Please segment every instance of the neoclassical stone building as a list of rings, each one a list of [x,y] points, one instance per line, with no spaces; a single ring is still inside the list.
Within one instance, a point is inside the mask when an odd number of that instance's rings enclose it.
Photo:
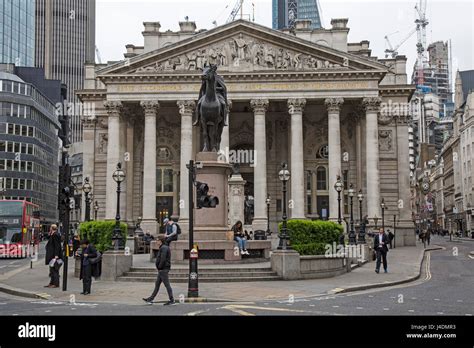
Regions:
[[[349,183],[364,194],[362,209],[373,225],[376,219],[381,226],[381,198],[387,204],[385,225],[392,226],[396,214],[398,244],[414,244],[413,225],[411,220],[408,157],[408,126],[403,106],[407,103],[415,87],[408,84],[405,70],[406,58],[380,59],[371,56],[368,41],[347,43],[347,19],[332,19],[332,29],[311,30],[307,20],[298,21],[294,32],[277,31],[245,20],[238,20],[211,30],[196,31],[195,22],[180,22],[180,32],[160,32],[159,22],[145,23],[144,46],[128,45],[124,60],[106,65],[88,65],[84,90],[77,92],[82,101],[95,112],[84,118],[84,176],[89,176],[94,188],[94,196],[101,207],[99,218],[114,219],[116,203],[116,185],[111,176],[118,161],[122,162],[127,176],[121,197],[122,218],[131,224],[141,215],[145,229],[156,232],[156,219],[160,220],[165,216],[177,216],[185,227],[190,213],[187,206],[188,192],[186,165],[200,149],[199,130],[192,126],[193,113],[201,84],[201,68],[207,63],[218,64],[218,71],[225,79],[231,104],[229,108],[229,125],[223,130],[222,151],[245,150],[257,154],[255,163],[240,163],[240,171],[244,179],[246,193],[255,199],[253,227],[266,229],[267,210],[266,197],[270,196],[270,219],[273,230],[281,218],[282,204],[281,183],[277,177],[281,162],[287,161],[291,172],[289,186],[290,218],[337,218],[338,204],[334,184],[338,174],[344,179],[343,214],[348,219],[350,212],[348,194]],[[354,216],[359,221],[359,202],[354,196]]]

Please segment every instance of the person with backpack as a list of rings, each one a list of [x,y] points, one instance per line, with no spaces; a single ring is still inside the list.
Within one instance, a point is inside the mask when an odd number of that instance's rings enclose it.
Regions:
[[[80,293],[83,295],[89,295],[91,292],[92,276],[96,277],[100,277],[100,267],[99,267],[101,255],[91,243],[86,239],[85,239],[80,242],[82,251],[80,255],[81,264],[80,273],[80,278],[83,282],[83,292]],[[78,251],[76,255],[78,257]]]
[[[178,239],[179,234],[181,234],[181,229],[179,225],[175,222],[167,218],[166,217],[163,221],[164,225],[165,224],[164,228],[165,236],[165,244],[169,246],[172,241],[177,241]]]

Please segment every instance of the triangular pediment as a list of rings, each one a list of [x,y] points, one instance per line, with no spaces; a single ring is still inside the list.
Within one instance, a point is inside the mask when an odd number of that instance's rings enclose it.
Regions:
[[[98,76],[117,75],[129,75],[187,73],[197,72],[206,64],[217,64],[220,73],[230,72],[311,71],[386,71],[386,67],[379,62],[321,45],[275,30],[250,22],[242,20],[238,20],[231,23],[197,34],[192,37],[150,52],[144,53],[134,57],[103,68],[98,72]]]

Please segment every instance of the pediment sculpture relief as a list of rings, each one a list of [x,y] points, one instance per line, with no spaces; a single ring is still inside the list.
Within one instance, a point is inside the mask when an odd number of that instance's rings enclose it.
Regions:
[[[341,69],[349,67],[349,59],[343,58],[340,64],[330,62],[319,57],[285,48],[244,35],[242,33],[228,40],[211,45],[206,48],[201,48],[162,61],[158,61],[151,65],[139,68],[134,72],[139,73],[157,73],[179,71],[193,71],[203,69],[205,65],[214,64],[218,66],[220,71],[253,70],[307,70],[330,69]]]

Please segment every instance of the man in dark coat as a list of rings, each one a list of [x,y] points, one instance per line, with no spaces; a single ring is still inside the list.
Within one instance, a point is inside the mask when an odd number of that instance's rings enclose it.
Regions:
[[[388,237],[384,232],[383,228],[379,228],[379,234],[374,237],[374,250],[376,251],[377,257],[375,273],[379,273],[381,261],[382,258],[383,260],[384,272],[386,273],[388,272],[387,257],[388,247],[389,241]]]
[[[170,305],[175,304],[172,289],[170,285],[169,278],[169,273],[171,266],[171,254],[169,246],[164,243],[166,239],[164,235],[159,235],[157,240],[159,249],[157,253],[156,262],[156,267],[158,271],[158,274],[154,290],[151,296],[147,298],[143,298],[144,301],[149,304],[152,304],[154,299],[158,294],[161,283],[163,282],[166,288],[169,297],[169,301],[164,305]]]
[[[91,293],[92,276],[97,277],[98,264],[91,264],[90,259],[97,258],[97,252],[94,246],[86,239],[81,241],[81,247],[82,251],[81,256],[80,280],[84,281],[83,282],[83,292],[80,293],[83,295],[87,295]]]
[[[57,225],[53,224],[50,228],[49,235],[49,239],[46,246],[45,264],[50,266],[49,269],[50,283],[44,287],[52,288],[58,288],[59,286],[60,278],[59,271],[62,259],[61,238],[58,231]],[[54,265],[50,265],[50,264],[53,259],[55,260]]]

